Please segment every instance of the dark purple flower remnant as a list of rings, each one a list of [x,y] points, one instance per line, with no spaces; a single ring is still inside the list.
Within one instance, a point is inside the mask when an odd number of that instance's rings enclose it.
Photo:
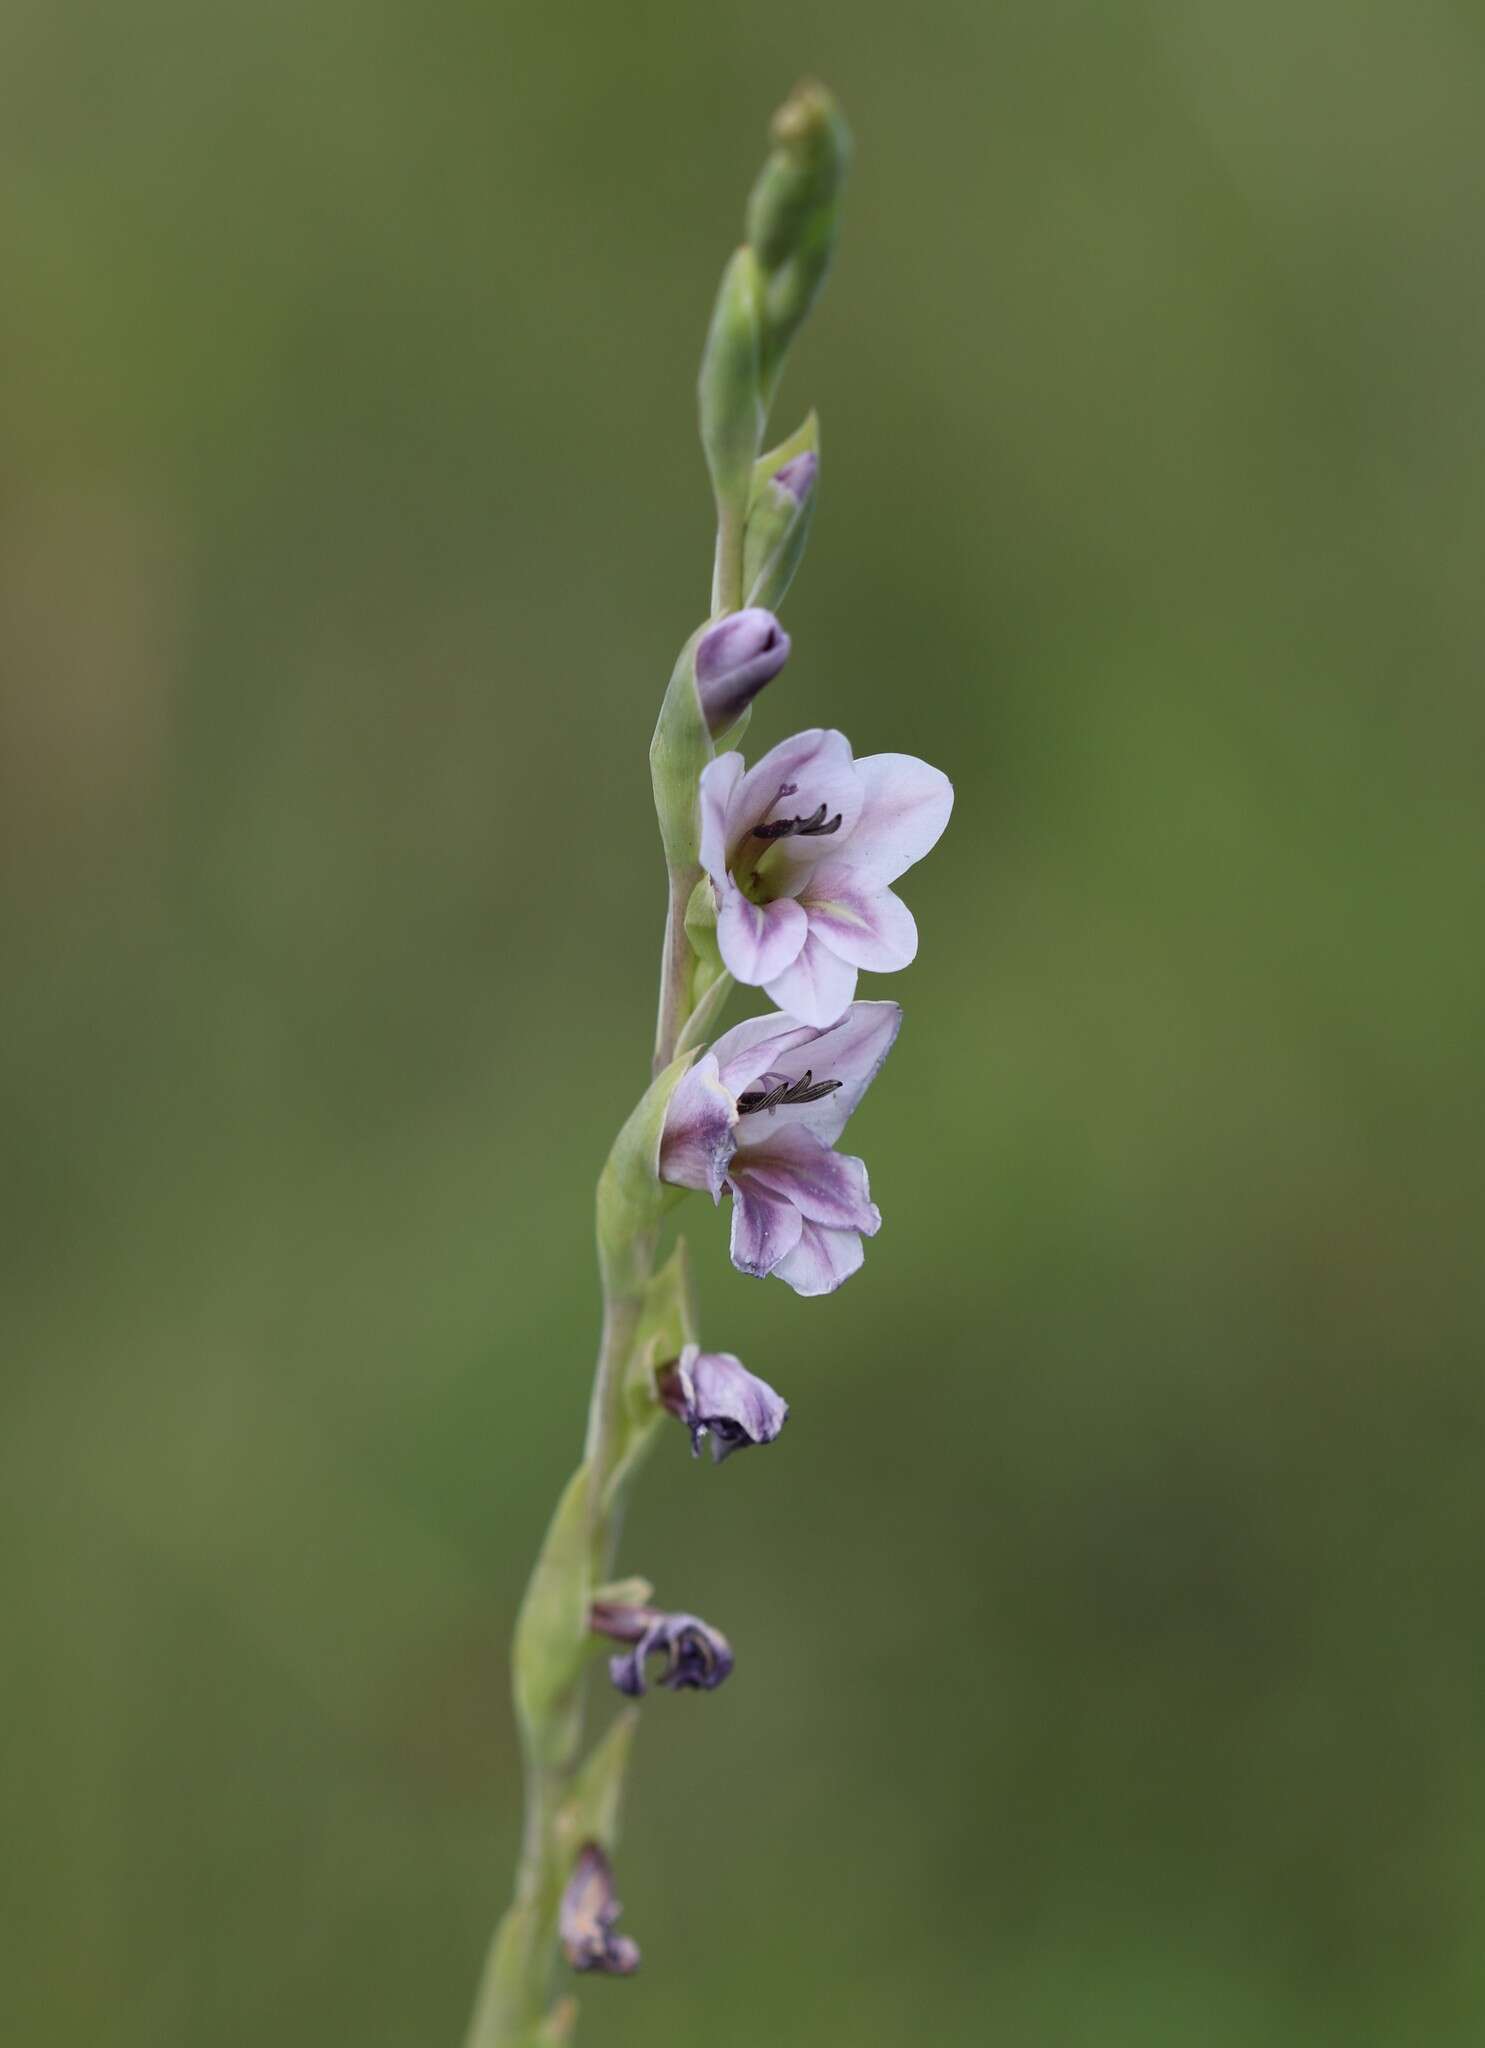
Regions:
[[[661,1369],[658,1380],[661,1401],[690,1429],[693,1455],[699,1455],[702,1437],[710,1436],[713,1463],[720,1463],[736,1449],[774,1441],[788,1415],[788,1404],[765,1382],[748,1371],[734,1355],[705,1353],[688,1344],[677,1359]]]
[[[696,649],[694,662],[698,699],[711,736],[715,737],[729,729],[767,683],[779,673],[789,656],[792,642],[772,613],[756,606],[727,616],[704,633]]]
[[[672,1689],[715,1690],[731,1673],[735,1657],[725,1636],[694,1615],[595,1602],[591,1614],[591,1629],[632,1647],[609,1658],[610,1677],[618,1690],[630,1697],[642,1697],[646,1691],[645,1663],[652,1654],[664,1654],[667,1663],[657,1682]]]
[[[562,1897],[559,1916],[560,1937],[566,1958],[574,1971],[632,1975],[642,1960],[638,1946],[631,1938],[611,1932],[623,1908],[614,1896],[612,1873],[607,1856],[597,1842],[584,1845]]]

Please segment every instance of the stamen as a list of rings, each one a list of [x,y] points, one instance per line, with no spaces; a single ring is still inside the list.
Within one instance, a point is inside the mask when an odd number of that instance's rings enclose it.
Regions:
[[[768,841],[774,841],[793,836],[830,836],[840,829],[843,814],[837,814],[826,823],[827,806],[822,800],[815,812],[807,818],[796,817],[764,822],[752,828],[752,836]],[[794,793],[786,788],[779,793]]]
[[[806,1070],[803,1076],[791,1083],[787,1079],[768,1090],[746,1091],[737,1098],[739,1115],[747,1115],[784,1106],[800,1106],[819,1100],[843,1086],[839,1079],[827,1079],[818,1083],[813,1081],[812,1070]]]

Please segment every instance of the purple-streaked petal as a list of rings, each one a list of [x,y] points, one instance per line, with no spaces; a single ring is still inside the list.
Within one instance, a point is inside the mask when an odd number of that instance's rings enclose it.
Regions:
[[[724,887],[717,925],[718,946],[725,966],[738,982],[755,986],[770,980],[790,965],[805,944],[810,922],[798,903],[786,897],[759,907],[729,883]]]
[[[809,850],[807,860],[845,841],[852,831],[862,808],[864,790],[855,773],[849,740],[836,730],[812,729],[779,743],[743,776],[732,791],[726,812],[726,839],[729,861],[734,860],[754,827],[767,819],[812,815],[823,802],[828,819],[840,814],[842,823],[832,834],[776,841],[764,849],[764,860],[771,859],[781,846]],[[792,794],[780,796],[786,787]]]
[[[858,971],[811,933],[794,960],[765,984],[769,997],[791,1016],[817,1028],[829,1027],[842,1017],[853,999]]]
[[[749,1118],[742,1131],[755,1122],[764,1126],[757,1144],[743,1142],[733,1160],[733,1179],[744,1175],[751,1189],[760,1189],[794,1205],[807,1222],[873,1235],[880,1226],[880,1212],[870,1200],[868,1178],[863,1160],[835,1152],[811,1130],[785,1120],[796,1112],[783,1109]]]
[[[809,1297],[832,1293],[863,1265],[864,1253],[860,1237],[855,1233],[807,1223],[803,1227],[799,1243],[774,1269],[775,1275],[783,1280],[799,1295]]]
[[[881,884],[893,881],[936,845],[947,824],[953,804],[953,788],[946,774],[914,756],[878,753],[854,764],[865,798],[851,839],[850,859],[861,875]]]
[[[726,881],[726,818],[729,805],[745,770],[744,756],[737,751],[719,755],[705,766],[699,779],[700,853],[701,865],[720,888]]]
[[[783,1057],[793,1047],[812,1042],[816,1034],[811,1028],[775,1011],[745,1021],[727,1031],[712,1044],[711,1053],[718,1063],[721,1083],[734,1097],[742,1092],[779,1057]]]
[[[670,1184],[709,1192],[718,1203],[735,1146],[734,1126],[737,1118],[735,1096],[720,1081],[715,1053],[707,1053],[683,1076],[670,1097],[663,1129],[660,1153],[660,1178]]]
[[[901,1008],[895,1002],[856,1002],[835,1026],[811,1035],[803,1044],[772,1048],[768,1069],[795,1080],[809,1069],[815,1082],[837,1078],[844,1085],[817,1101],[788,1112],[791,1122],[812,1131],[826,1142],[834,1144],[890,1051],[901,1023]],[[746,1120],[739,1129],[746,1135]]]
[[[817,935],[830,950],[853,967],[878,972],[896,971],[909,965],[916,955],[919,937],[911,911],[890,888],[863,884],[844,861],[821,866],[811,877],[803,900],[812,935]]]
[[[733,1209],[730,1244],[731,1263],[739,1270],[754,1277],[765,1277],[799,1241],[803,1221],[793,1204],[749,1183],[745,1177],[732,1179]]]
[[[759,607],[748,607],[723,619],[703,633],[693,660],[699,703],[710,733],[715,737],[733,726],[760,690],[779,673],[790,652],[790,639],[772,613]]]

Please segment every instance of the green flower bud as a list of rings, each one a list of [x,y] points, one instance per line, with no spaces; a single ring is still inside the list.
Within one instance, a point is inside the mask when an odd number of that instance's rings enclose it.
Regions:
[[[764,400],[772,396],[787,348],[818,295],[834,253],[839,202],[850,160],[850,134],[833,96],[820,84],[805,81],[774,115],[771,132],[775,146],[750,196],[746,230],[762,271],[761,363]]]

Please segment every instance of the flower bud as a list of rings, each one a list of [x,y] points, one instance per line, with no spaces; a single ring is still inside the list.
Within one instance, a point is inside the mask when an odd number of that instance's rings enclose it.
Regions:
[[[693,1455],[699,1455],[701,1439],[710,1434],[713,1463],[720,1463],[736,1449],[774,1441],[789,1413],[787,1404],[770,1385],[748,1371],[734,1355],[702,1353],[696,1345],[687,1345],[679,1358],[660,1370],[658,1384],[661,1400],[690,1429]]]
[[[616,1688],[629,1697],[642,1697],[646,1691],[645,1662],[651,1654],[662,1653],[668,1660],[658,1682],[672,1689],[714,1690],[730,1675],[735,1660],[727,1638],[694,1615],[665,1613],[649,1608],[620,1606],[594,1601],[591,1611],[591,1629],[633,1647],[610,1658],[608,1671]]]
[[[757,466],[745,533],[743,568],[743,589],[746,604],[777,608],[788,590],[803,553],[811,518],[820,458],[813,447],[807,447],[768,473],[764,473],[771,458],[765,455]],[[813,432],[813,417],[806,427]]]
[[[773,117],[773,149],[750,197],[746,230],[762,271],[761,332],[764,393],[771,395],[785,352],[822,286],[834,251],[839,201],[850,159],[850,134],[830,92],[818,83],[802,83]]]
[[[791,641],[770,611],[755,607],[726,616],[704,633],[696,648],[694,666],[699,702],[709,731],[714,738],[734,725],[761,689],[778,673],[789,656]]]
[[[576,1971],[628,1975],[637,1969],[641,1959],[638,1945],[628,1937],[612,1933],[613,1925],[623,1909],[614,1896],[612,1873],[606,1854],[596,1842],[588,1842],[582,1849],[561,1900],[559,1919],[560,1938],[567,1961]]]

